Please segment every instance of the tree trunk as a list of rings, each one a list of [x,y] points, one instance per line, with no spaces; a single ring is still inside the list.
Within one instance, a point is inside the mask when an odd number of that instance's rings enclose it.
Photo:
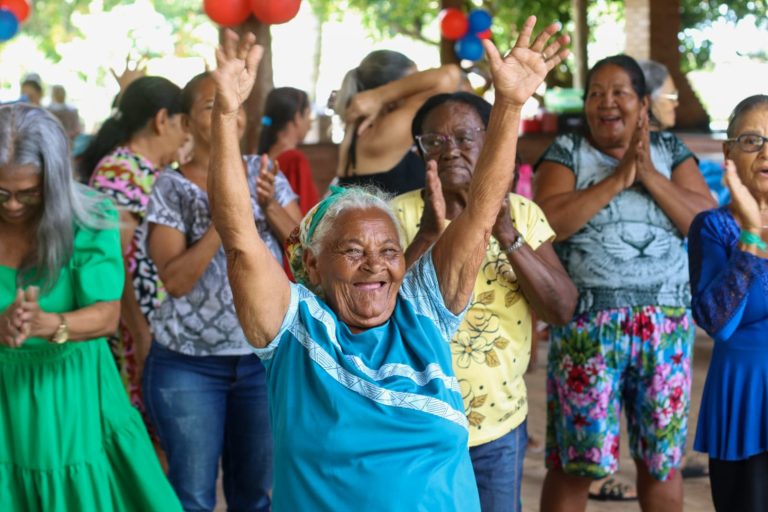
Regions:
[[[444,39],[441,34],[440,51],[440,58],[441,64],[459,64],[460,61],[456,55],[454,49],[455,41]],[[455,8],[463,11],[465,2],[462,0],[441,0],[441,9],[451,8]]]
[[[256,154],[258,146],[264,102],[268,93],[274,88],[271,46],[271,35],[269,25],[263,24],[252,16],[242,24],[233,29],[240,35],[250,32],[254,33],[258,44],[264,48],[264,52],[258,67],[256,82],[252,91],[245,103],[247,118],[246,130],[241,143],[242,154]],[[224,31],[220,29],[220,38]]]

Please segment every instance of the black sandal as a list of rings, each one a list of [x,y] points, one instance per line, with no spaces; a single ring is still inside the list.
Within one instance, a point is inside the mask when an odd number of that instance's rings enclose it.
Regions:
[[[627,492],[631,490],[631,486],[617,481],[612,478],[607,478],[600,487],[598,493],[589,492],[589,499],[600,501],[636,501],[638,496],[627,496]]]

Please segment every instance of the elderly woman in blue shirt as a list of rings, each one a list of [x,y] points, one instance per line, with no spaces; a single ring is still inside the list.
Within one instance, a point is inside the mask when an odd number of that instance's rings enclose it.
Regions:
[[[406,273],[400,233],[394,215],[381,195],[356,189],[337,191],[307,214],[298,233],[301,266],[296,277],[305,284],[290,284],[249,219],[250,206],[244,174],[236,171],[240,158],[236,129],[236,112],[252,88],[260,52],[251,33],[241,40],[228,31],[217,54],[218,69],[213,73],[218,86],[213,115],[213,151],[209,180],[214,222],[227,252],[229,277],[240,322],[247,337],[266,366],[275,462],[273,510],[479,510],[479,503],[467,447],[468,434],[459,387],[451,368],[449,341],[467,306],[494,222],[511,181],[521,107],[553,67],[567,55],[565,35],[547,43],[559,28],[553,24],[530,41],[535,18],[528,18],[514,47],[502,58],[492,43],[485,41],[496,85],[496,99],[466,210],[453,221],[433,247]]]

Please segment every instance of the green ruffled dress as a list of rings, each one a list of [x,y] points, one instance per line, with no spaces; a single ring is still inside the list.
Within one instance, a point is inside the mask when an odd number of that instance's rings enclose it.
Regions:
[[[0,346],[0,511],[88,512],[93,511],[182,511],[181,506],[160,465],[139,414],[130,404],[105,338],[54,345],[43,339],[32,338],[17,350]],[[118,229],[96,231],[76,227],[73,256],[62,272],[54,288],[40,297],[41,309],[51,312],[68,312],[101,301],[120,300],[124,274]],[[0,266],[0,311],[4,311],[14,300],[17,274],[16,269]]]

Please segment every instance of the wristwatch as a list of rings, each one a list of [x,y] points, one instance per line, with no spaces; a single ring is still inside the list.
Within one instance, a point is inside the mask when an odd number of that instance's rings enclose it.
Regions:
[[[61,344],[66,342],[69,338],[69,332],[68,325],[65,318],[63,314],[59,313],[58,312],[59,324],[56,330],[50,339],[50,343]]]

